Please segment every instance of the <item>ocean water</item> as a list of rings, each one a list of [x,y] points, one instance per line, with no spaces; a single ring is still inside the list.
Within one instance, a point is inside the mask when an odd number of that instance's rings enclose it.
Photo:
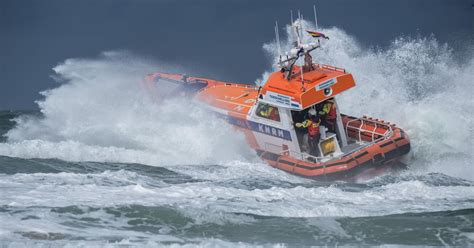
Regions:
[[[108,52],[95,59],[69,59],[54,68],[58,87],[41,92],[45,97],[38,102],[40,112],[0,111],[0,246],[22,247],[39,246],[49,247],[140,246],[268,247],[321,246],[474,246],[474,228],[473,107],[474,56],[472,48],[453,48],[446,44],[439,44],[434,37],[399,38],[388,48],[362,48],[354,37],[337,28],[322,30],[331,38],[322,42],[322,48],[313,53],[314,60],[345,68],[353,74],[359,87],[339,97],[342,112],[353,115],[364,114],[396,123],[408,133],[412,142],[412,151],[407,158],[408,167],[406,171],[357,182],[319,182],[290,175],[266,165],[248,148],[242,135],[189,100],[183,99],[169,99],[157,104],[148,98],[138,83],[144,75],[153,71],[173,69],[170,65],[148,61],[126,53]],[[263,46],[270,55],[276,56],[274,42]]]

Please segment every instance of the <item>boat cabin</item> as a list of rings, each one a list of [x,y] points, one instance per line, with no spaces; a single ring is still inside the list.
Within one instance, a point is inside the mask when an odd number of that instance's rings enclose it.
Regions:
[[[262,124],[258,127],[256,138],[259,147],[265,150],[279,154],[287,152],[288,155],[306,160],[313,160],[324,161],[341,154],[341,147],[347,146],[347,137],[339,111],[335,96],[355,86],[354,78],[343,69],[325,65],[312,64],[311,68],[294,66],[290,77],[284,70],[271,74],[264,86],[259,89],[257,102],[250,111],[249,121]],[[309,151],[307,130],[303,128],[296,128],[295,124],[304,122],[308,117],[308,110],[313,109],[320,113],[324,105],[329,102],[334,105],[336,118],[330,122],[323,120],[328,116],[321,116],[320,131],[320,138],[316,153]]]

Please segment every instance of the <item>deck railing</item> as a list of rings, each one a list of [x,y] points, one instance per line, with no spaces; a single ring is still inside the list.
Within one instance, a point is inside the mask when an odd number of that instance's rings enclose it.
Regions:
[[[371,139],[370,143],[375,143],[381,140],[387,139],[393,134],[393,130],[391,125],[387,123],[369,118],[365,117],[361,117],[363,118],[358,118],[348,121],[346,125],[346,133],[351,130],[356,132],[358,137],[357,141],[360,145],[362,142],[362,133],[367,133],[371,135]],[[358,121],[360,121],[360,126],[351,126],[350,124]],[[374,126],[373,130],[369,130],[362,127],[370,126],[370,124]],[[387,130],[383,133],[377,132],[378,127]],[[379,135],[381,137],[375,137]]]
[[[311,155],[307,153],[302,152],[298,152],[293,150],[288,149],[284,150],[279,150],[283,147],[277,145],[265,142],[265,150],[268,151],[274,151],[280,155],[291,155],[294,157],[301,158],[299,159],[309,161],[314,160],[311,162],[319,162],[323,159],[327,159],[327,157],[319,157]],[[273,147],[274,148],[270,150],[269,147]]]

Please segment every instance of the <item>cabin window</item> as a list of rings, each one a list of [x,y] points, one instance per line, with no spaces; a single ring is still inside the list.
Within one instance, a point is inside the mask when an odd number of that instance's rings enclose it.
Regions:
[[[256,115],[260,117],[280,122],[280,118],[279,114],[278,107],[273,106],[265,103],[259,103],[259,104],[256,110]]]

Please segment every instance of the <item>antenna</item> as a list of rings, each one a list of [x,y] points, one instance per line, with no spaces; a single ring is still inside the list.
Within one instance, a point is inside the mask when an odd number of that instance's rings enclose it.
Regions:
[[[298,11],[298,18],[296,23],[294,23],[295,33],[297,37],[297,43],[298,49],[301,45],[300,30],[298,30],[302,27],[300,27],[301,21],[301,15],[299,9]]]
[[[304,16],[302,15],[301,14],[300,24],[299,22],[300,26],[300,37],[303,37],[303,25],[302,20],[304,20]]]
[[[317,14],[315,5],[313,5],[314,14],[315,20],[315,26],[316,30],[319,30],[317,18]]]
[[[298,19],[296,24],[295,25],[295,29],[298,40],[297,48],[298,50],[297,54],[295,59],[296,59],[294,63],[293,64],[297,62],[300,56],[300,53],[302,50],[303,54],[305,50],[304,50],[302,42],[302,23],[303,16],[301,14],[299,9],[298,12]],[[304,81],[303,62],[301,59],[300,62],[301,85],[302,89],[300,90],[304,91]]]
[[[301,88],[302,86],[301,91],[303,92],[305,91],[304,84],[304,74],[303,69],[304,71],[303,61],[301,61],[300,64],[301,81]]]
[[[294,21],[293,18],[293,13],[291,9],[290,11],[291,21],[291,25],[292,25]]]
[[[281,48],[280,44],[279,33],[278,22],[276,21],[275,29],[276,41],[278,50],[278,54],[281,59]]]

